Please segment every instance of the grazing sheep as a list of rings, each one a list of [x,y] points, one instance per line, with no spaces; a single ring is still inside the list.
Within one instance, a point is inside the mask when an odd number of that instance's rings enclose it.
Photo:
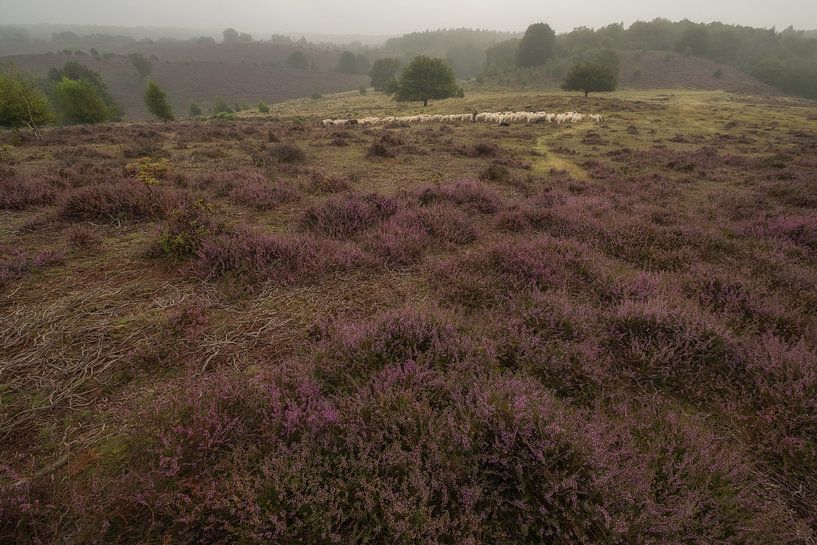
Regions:
[[[371,126],[396,122],[405,124],[432,123],[452,124],[467,122],[475,122],[501,125],[541,123],[554,123],[560,126],[564,124],[575,124],[587,120],[597,123],[603,122],[603,117],[598,114],[584,114],[572,111],[558,114],[541,111],[535,112],[480,112],[475,112],[467,114],[448,114],[420,115],[397,117],[391,116],[382,118],[376,117],[366,117],[359,119],[325,119],[320,122],[325,127],[345,125],[356,125]]]

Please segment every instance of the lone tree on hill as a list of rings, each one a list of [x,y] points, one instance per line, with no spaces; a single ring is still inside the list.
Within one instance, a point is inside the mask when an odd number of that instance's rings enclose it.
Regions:
[[[393,92],[397,82],[397,76],[400,70],[401,65],[397,59],[389,58],[383,58],[375,61],[369,73],[372,87],[377,91],[382,92]]]
[[[167,101],[166,94],[160,89],[156,83],[151,81],[147,87],[144,97],[148,110],[162,121],[172,121],[174,117],[172,110]]]
[[[524,36],[519,43],[516,58],[516,64],[520,67],[530,67],[541,66],[554,56],[555,40],[555,33],[551,27],[544,23],[537,23],[529,26]]]
[[[12,67],[5,73],[0,73],[0,126],[16,128],[24,126],[29,128],[33,131],[37,138],[41,137],[39,127],[50,121],[53,117],[47,98],[30,76]]]
[[[418,56],[404,69],[397,84],[395,99],[399,101],[423,101],[425,107],[430,99],[441,99],[458,96],[465,96],[462,90],[457,84],[453,70],[443,60],[431,58],[424,56]]]
[[[595,62],[577,64],[571,67],[562,84],[562,89],[569,91],[582,91],[586,98],[590,92],[596,92],[611,91],[615,90],[617,83],[617,75],[615,69],[611,66]]]

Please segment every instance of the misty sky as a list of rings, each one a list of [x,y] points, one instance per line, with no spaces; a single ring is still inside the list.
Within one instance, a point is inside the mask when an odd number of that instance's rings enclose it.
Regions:
[[[615,2],[608,0],[589,0],[566,2],[546,0],[202,0],[0,0],[0,23],[50,23],[180,27],[210,29],[220,29],[230,26],[242,31],[249,31],[261,40],[272,32],[382,35],[404,33],[409,31],[462,26],[503,30],[522,30],[531,22],[544,20],[560,32],[579,26],[597,27],[612,22],[623,22],[628,25],[635,20],[649,20],[660,16],[675,20],[686,18],[707,22],[715,20],[752,26],[809,29],[817,28],[817,0],[627,0]]]

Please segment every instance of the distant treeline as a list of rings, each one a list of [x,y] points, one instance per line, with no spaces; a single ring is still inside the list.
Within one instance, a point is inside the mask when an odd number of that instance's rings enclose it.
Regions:
[[[637,22],[625,28],[623,24],[613,24],[599,29],[581,28],[555,36],[552,58],[554,63],[577,62],[604,51],[669,51],[701,57],[736,67],[786,93],[817,99],[817,30],[807,31],[764,29],[718,23],[700,24],[686,20],[675,23],[665,19],[657,19],[650,22]],[[419,54],[444,59],[461,79],[517,69],[517,53],[522,34],[461,28],[412,33],[389,40],[381,47],[368,47],[358,41],[346,44],[312,43],[305,39],[293,40],[287,36],[273,35],[263,41],[257,41],[249,34],[228,29],[223,32],[223,44],[248,44],[289,46],[296,50],[312,47],[334,50],[339,57],[336,71],[364,74],[376,59],[392,58],[404,64]],[[49,44],[52,50],[77,50],[117,51],[139,43],[179,42],[175,39],[145,40],[137,41],[134,37],[102,34],[80,36],[70,31],[54,33],[50,42],[30,38],[24,29],[13,27],[0,27],[0,55],[25,52],[36,44]],[[215,45],[217,40],[203,36],[185,42]],[[287,65],[293,67],[298,59],[287,59]]]
[[[673,22],[663,19],[657,19],[651,22],[637,22],[626,28],[620,24],[613,24],[597,30],[581,28],[556,37],[556,55],[566,57],[579,55],[589,50],[610,49],[615,50],[672,51],[705,58],[724,64],[735,66],[762,81],[787,93],[817,99],[817,32],[797,31],[791,28],[780,31],[739,26],[720,23],[698,24],[689,21]]]

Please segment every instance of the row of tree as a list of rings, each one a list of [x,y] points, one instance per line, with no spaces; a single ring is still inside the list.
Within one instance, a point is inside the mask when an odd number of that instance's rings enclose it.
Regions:
[[[0,74],[0,126],[11,127],[29,127],[39,136],[39,127],[54,121],[66,124],[90,124],[121,119],[122,109],[113,99],[100,74],[76,62],[69,62],[61,68],[52,68],[43,83],[38,83],[31,75],[10,66]],[[165,93],[153,82],[148,82],[144,97],[148,110],[161,120],[172,120],[174,116]]]

